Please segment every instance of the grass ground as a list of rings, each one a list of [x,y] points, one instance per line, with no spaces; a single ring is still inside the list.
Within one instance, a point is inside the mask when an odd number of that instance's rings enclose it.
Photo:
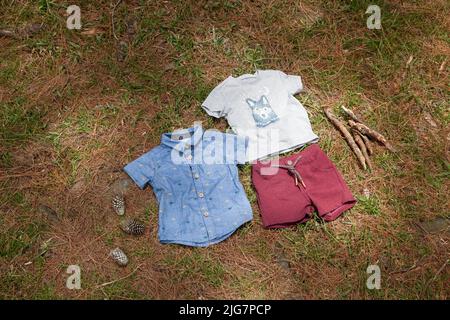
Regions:
[[[111,28],[112,1],[0,0],[0,28],[20,28],[32,23],[45,23],[45,29],[30,37],[19,39],[0,37],[0,298],[9,299],[145,299],[201,298],[296,299],[336,298],[379,299],[449,299],[449,232],[431,232],[420,224],[449,220],[449,68],[449,4],[446,0],[420,1],[325,1],[313,0],[247,1],[229,0],[207,1],[123,1],[115,11],[115,35],[129,44],[125,60],[117,60],[117,42]],[[324,224],[316,220],[286,230],[268,231],[262,228],[247,165],[240,168],[241,178],[254,208],[254,220],[223,243],[207,248],[191,248],[159,244],[157,237],[157,205],[151,191],[131,187],[127,195],[127,214],[145,220],[148,226],[146,236],[132,239],[118,230],[118,218],[110,208],[110,186],[125,175],[119,170],[128,162],[158,144],[161,133],[202,121],[205,128],[227,129],[227,122],[210,119],[199,106],[210,90],[228,75],[252,72],[256,69],[277,69],[302,76],[306,89],[299,97],[307,109],[315,132],[321,137],[320,144],[340,170],[359,202],[351,211],[333,223]],[[322,107],[338,108],[342,103],[360,114],[371,126],[380,129],[400,150],[394,155],[377,146],[373,173],[361,172],[347,145],[323,115]],[[81,6],[83,31],[66,30],[65,8],[72,3]],[[68,290],[65,286],[67,265],[78,264],[82,272],[82,290]],[[365,12],[370,3],[381,6],[382,30],[367,30]],[[366,267],[377,263],[381,269],[381,290],[366,289]],[[116,267],[106,255],[114,246],[121,246],[131,258],[128,268]],[[42,204],[56,210],[53,223],[42,213]],[[136,21],[136,32],[130,34],[130,21]],[[99,284],[120,279],[106,287]],[[280,256],[290,264],[280,264]]]

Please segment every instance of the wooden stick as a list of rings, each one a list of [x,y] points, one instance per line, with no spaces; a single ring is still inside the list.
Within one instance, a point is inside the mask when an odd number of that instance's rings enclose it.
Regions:
[[[344,106],[341,106],[341,108],[347,116],[357,123],[365,124],[353,111],[349,109]],[[360,136],[363,140],[367,150],[367,152],[370,156],[373,152],[373,150],[371,146],[370,147],[370,142],[368,138],[365,135],[358,131],[356,131]]]
[[[121,4],[122,0],[118,0],[116,4],[113,7],[111,13],[111,17],[112,31],[113,35],[116,40],[119,40],[115,32],[115,26],[114,17],[116,8]]]
[[[383,135],[372,129],[361,123],[357,123],[352,120],[349,120],[349,123],[352,128],[354,128],[363,134],[377,141],[381,144],[385,146],[388,150],[392,152],[396,152],[395,148],[391,145]]]
[[[366,146],[360,134],[356,129],[352,129],[352,134],[354,139],[356,143],[359,147],[364,157],[368,168],[371,170],[373,169],[372,164],[369,157]]]
[[[363,141],[367,150],[368,155],[372,155],[373,151],[373,150],[370,144],[370,141],[367,136],[356,130],[357,133],[359,134]],[[341,106],[342,110],[354,121],[359,123],[364,124],[352,111],[344,106]]]
[[[331,111],[330,109],[324,109],[325,114],[327,117],[333,124],[343,135],[352,150],[355,154],[359,162],[364,170],[366,170],[366,164],[365,159],[361,151],[350,133],[347,129],[334,115]]]
[[[341,106],[341,108],[346,114],[348,116],[353,120],[356,122],[363,123],[352,111],[344,106]]]
[[[362,139],[366,147],[367,151],[367,152],[369,156],[373,154],[373,150],[368,137],[357,130],[354,131],[362,138]]]

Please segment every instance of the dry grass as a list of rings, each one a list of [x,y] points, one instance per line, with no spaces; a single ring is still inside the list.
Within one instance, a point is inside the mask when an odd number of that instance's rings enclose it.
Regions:
[[[19,1],[3,4],[0,27],[21,27],[29,23],[46,23],[45,30],[30,38],[20,40],[0,38],[0,262],[0,297],[8,299],[167,299],[182,298],[205,299],[326,299],[337,298],[364,299],[447,299],[449,295],[448,232],[427,233],[416,223],[440,216],[449,219],[449,110],[448,105],[449,7],[446,1],[413,2],[381,1],[383,30],[371,31],[365,27],[367,1],[191,1],[164,2],[157,5],[125,0],[116,10],[115,23],[117,36],[126,39],[126,20],[136,18],[138,30],[129,44],[128,57],[122,62],[116,61],[116,42],[112,36],[109,1],[81,1],[83,29],[100,31],[91,35],[65,29],[65,1]],[[308,110],[315,132],[321,137],[320,144],[337,165],[360,203],[339,220],[328,224],[313,221],[287,230],[267,231],[262,228],[248,166],[241,167],[241,178],[254,208],[254,220],[223,243],[204,249],[159,244],[157,237],[157,205],[151,190],[141,191],[133,185],[127,193],[127,214],[145,220],[149,229],[144,237],[130,238],[118,230],[118,219],[110,209],[111,185],[125,175],[119,170],[130,161],[159,143],[161,133],[201,120],[206,128],[227,129],[227,123],[207,117],[199,105],[213,87],[230,74],[253,72],[256,68],[277,69],[302,76],[307,91],[298,96]],[[362,173],[348,148],[321,111],[323,107],[336,107],[345,103],[395,143],[400,152],[394,156],[377,146],[373,173]],[[79,264],[82,271],[82,291],[65,289],[66,269],[69,264]],[[382,269],[382,290],[368,290],[365,286],[367,265],[377,263]],[[119,245],[128,253],[131,262],[127,268],[117,268],[108,258],[109,250]],[[61,218],[57,223],[47,220],[38,209],[42,203],[54,209]],[[291,265],[288,271],[277,262],[277,241]],[[41,256],[42,244],[51,239],[48,253]],[[100,284],[125,277],[111,285]],[[370,198],[364,198],[364,190],[369,190]]]

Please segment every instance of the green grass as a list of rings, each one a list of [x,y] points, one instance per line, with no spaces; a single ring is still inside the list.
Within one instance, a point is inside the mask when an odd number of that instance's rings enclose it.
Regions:
[[[0,298],[5,299],[18,299],[45,300],[53,300],[59,298],[56,293],[54,287],[50,284],[42,284],[42,266],[38,266],[38,271],[33,273],[18,272],[10,271],[1,275],[0,276],[0,281],[4,287],[10,288],[8,292],[4,291],[0,292]]]
[[[269,289],[266,283],[261,283],[260,281],[264,276],[263,272],[255,271],[250,271],[240,275],[235,276],[232,280],[230,284],[230,289],[237,293],[239,299],[248,299],[251,297],[252,299],[261,300],[265,298],[269,292],[267,291],[271,289]]]
[[[5,86],[9,84],[14,81],[18,73],[19,63],[18,61],[14,61],[12,58],[7,65],[0,69],[0,85]]]
[[[45,227],[39,223],[29,222],[18,229],[13,229],[0,232],[0,257],[5,258],[11,258],[15,257],[24,253],[34,245],[37,239],[42,231]]]
[[[371,196],[358,196],[356,197],[359,205],[361,206],[364,213],[369,215],[378,216],[382,214],[380,207],[378,198],[373,195],[369,195]]]
[[[144,295],[134,288],[132,283],[117,282],[113,284],[106,287],[103,291],[106,299],[116,299],[120,297],[120,299],[129,299],[134,300],[149,299],[153,298],[150,296]],[[101,296],[99,293],[97,298],[100,298]]]
[[[0,139],[4,145],[11,145],[19,142],[23,142],[33,137],[37,134],[40,134],[46,128],[43,119],[45,111],[37,107],[32,107],[30,108],[26,106],[27,103],[26,98],[19,97],[10,102],[0,102]]]
[[[198,277],[213,287],[219,287],[223,282],[225,271],[224,267],[220,261],[215,258],[211,258],[207,253],[202,253],[200,249],[193,249],[190,254],[184,254],[183,256],[179,257],[170,254],[164,259],[163,263],[167,267],[177,271],[173,276],[177,282],[189,279],[193,277]]]
[[[11,153],[7,152],[0,152],[0,167],[5,167],[3,168],[11,167],[13,162],[12,158]]]
[[[200,296],[258,299],[284,298],[287,290],[299,297],[383,299],[447,298],[446,272],[434,277],[445,255],[445,246],[433,236],[424,237],[412,222],[448,215],[448,187],[450,166],[446,157],[446,131],[450,117],[446,84],[448,65],[439,73],[450,42],[443,15],[449,6],[440,2],[429,8],[417,1],[405,5],[392,1],[308,1],[300,3],[285,0],[271,3],[257,1],[252,7],[242,1],[226,0],[208,2],[170,1],[162,7],[147,1],[139,1],[139,5],[122,2],[115,12],[116,33],[119,39],[126,37],[126,20],[135,17],[139,26],[135,37],[130,39],[128,57],[119,63],[116,57],[117,42],[110,33],[111,15],[109,2],[81,0],[83,28],[102,28],[104,33],[89,36],[65,28],[64,8],[70,3],[40,0],[16,6],[6,3],[1,12],[2,27],[23,27],[30,23],[45,23],[46,29],[32,37],[21,40],[3,39],[0,62],[0,223],[8,227],[0,232],[0,261],[11,268],[0,276],[0,298],[54,299],[78,297],[95,299],[196,298]],[[124,164],[159,143],[161,133],[192,125],[193,120],[201,120],[206,128],[227,127],[226,121],[209,118],[199,105],[224,76],[251,73],[260,68],[278,69],[302,76],[305,89],[298,97],[307,110],[314,130],[320,137],[319,144],[342,173],[358,201],[356,206],[335,222],[326,225],[316,217],[304,224],[278,231],[261,230],[256,194],[251,182],[251,165],[239,166],[239,176],[254,210],[254,221],[240,228],[230,240],[205,250],[155,244],[158,206],[150,190],[130,189],[130,214],[140,216],[148,225],[152,239],[129,239],[121,230],[104,225],[103,205],[108,201],[104,192],[119,175]],[[128,269],[111,269],[110,261],[91,265],[90,271],[83,274],[83,292],[62,292],[55,281],[63,281],[44,272],[56,262],[61,272],[65,270],[68,258],[58,253],[49,261],[43,256],[26,268],[18,264],[34,255],[42,236],[55,233],[69,241],[74,241],[67,225],[57,225],[51,230],[35,216],[35,206],[39,202],[57,207],[63,212],[80,211],[70,222],[98,240],[90,244],[111,247],[122,245],[132,261]],[[350,107],[369,125],[387,136],[400,151],[392,153],[374,144],[374,172],[361,172],[349,148],[321,111],[329,106],[344,120],[340,105]],[[382,290],[370,291],[365,286],[367,265],[378,262],[383,270]],[[382,30],[367,30],[365,10],[374,3],[381,7]],[[292,266],[286,275],[276,271],[275,242],[279,242]],[[149,266],[127,278],[97,290],[97,284],[121,278],[142,262]],[[96,193],[85,192],[81,198],[67,191],[81,178],[85,184],[85,191],[95,187]],[[408,268],[419,258],[425,263],[415,271],[390,275],[392,271]],[[428,112],[438,125],[431,128],[423,116]],[[33,172],[31,177],[5,178],[22,172]],[[313,269],[320,280],[304,276]],[[31,160],[26,164],[15,162],[25,156]],[[366,188],[371,191],[370,197],[358,194]],[[147,281],[156,274],[161,281]],[[49,89],[46,85],[54,80],[56,84]]]

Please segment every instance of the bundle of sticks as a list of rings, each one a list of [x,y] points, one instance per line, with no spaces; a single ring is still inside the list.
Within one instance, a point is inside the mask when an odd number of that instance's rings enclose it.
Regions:
[[[396,151],[394,147],[390,144],[384,136],[375,130],[371,129],[365,124],[349,109],[342,105],[341,107],[343,111],[349,119],[348,120],[349,129],[333,114],[330,108],[324,110],[326,116],[343,135],[345,139],[356,156],[361,166],[364,170],[368,169],[372,170],[372,164],[369,156],[373,154],[373,149],[371,145],[371,141],[375,141],[382,145],[392,152]]]

